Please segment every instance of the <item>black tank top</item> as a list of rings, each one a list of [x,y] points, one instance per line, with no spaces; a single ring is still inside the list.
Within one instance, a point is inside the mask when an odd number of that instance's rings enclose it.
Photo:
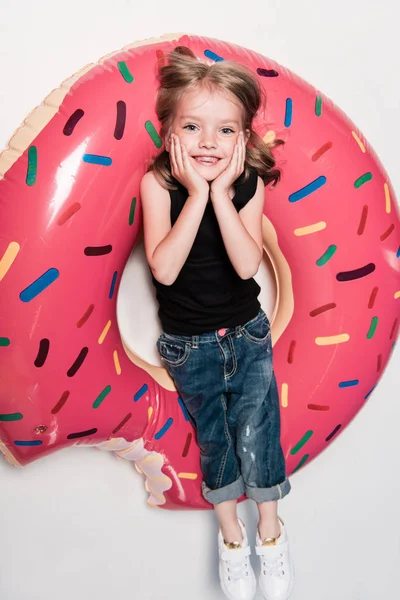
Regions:
[[[233,267],[226,251],[212,204],[209,200],[207,205],[194,242],[187,259],[174,283],[168,286],[162,284],[152,277],[159,306],[159,316],[164,332],[172,334],[193,335],[210,332],[220,328],[228,328],[244,324],[258,314],[260,304],[257,298],[261,289],[253,278],[242,280]],[[248,180],[243,183],[243,176],[234,183],[235,193],[232,201],[237,211],[243,208],[254,195],[257,187],[257,172],[252,167]],[[171,206],[171,227],[175,223],[188,197],[187,189],[177,182],[178,190],[170,190]]]

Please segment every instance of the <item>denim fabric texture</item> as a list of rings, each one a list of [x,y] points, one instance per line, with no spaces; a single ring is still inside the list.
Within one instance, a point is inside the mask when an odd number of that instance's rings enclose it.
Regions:
[[[270,324],[264,311],[260,309],[258,315],[244,325],[193,336],[162,333],[157,342],[157,347],[163,363],[171,376],[196,430],[201,456],[201,467],[203,475],[203,494],[206,500],[213,504],[238,498],[244,494],[259,503],[283,498],[290,490],[290,483],[286,476],[285,461],[280,442],[280,408],[278,391],[273,368]]]

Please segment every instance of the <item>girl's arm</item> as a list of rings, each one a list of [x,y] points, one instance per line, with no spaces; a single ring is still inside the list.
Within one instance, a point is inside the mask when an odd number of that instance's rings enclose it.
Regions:
[[[144,241],[146,256],[152,273],[156,280],[165,285],[171,285],[175,281],[181,270],[191,249],[201,221],[208,199],[208,193],[190,194],[175,224],[171,228],[170,211],[170,199],[169,192],[159,184],[151,170],[143,176],[140,187],[140,193],[143,213]]]
[[[258,176],[257,188],[253,197],[238,214],[228,194],[220,194],[211,192],[211,198],[226,250],[233,267],[242,279],[249,279],[257,273],[262,257],[263,250],[262,241],[262,218],[264,203],[264,183]]]

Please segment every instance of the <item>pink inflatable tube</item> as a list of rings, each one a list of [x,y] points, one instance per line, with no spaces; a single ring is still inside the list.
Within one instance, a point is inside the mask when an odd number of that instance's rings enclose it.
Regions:
[[[56,450],[77,444],[96,446],[133,461],[146,476],[150,504],[168,508],[208,508],[200,493],[199,453],[194,433],[171,381],[164,369],[151,365],[133,353],[121,339],[116,318],[116,299],[121,275],[141,227],[139,184],[151,157],[161,145],[155,111],[158,59],[180,44],[189,47],[206,62],[233,58],[251,68],[268,94],[267,110],[259,115],[255,128],[265,139],[282,138],[286,143],[275,154],[284,176],[275,190],[266,189],[263,228],[265,249],[276,275],[278,297],[272,320],[276,372],[280,389],[282,422],[282,442],[289,474],[306,464],[333,441],[365,403],[382,374],[399,331],[400,299],[400,229],[395,196],[385,171],[357,128],[322,94],[278,64],[254,52],[215,40],[185,35],[172,35],[131,45],[82,70],[53,91],[16,132],[0,160],[0,448],[9,462],[22,466]]]

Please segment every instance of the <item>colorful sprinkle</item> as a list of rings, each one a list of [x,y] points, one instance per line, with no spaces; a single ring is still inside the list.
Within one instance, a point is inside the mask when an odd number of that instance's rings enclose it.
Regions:
[[[64,391],[56,405],[55,405],[51,411],[51,414],[56,414],[62,409],[66,402],[70,394],[70,391]]]
[[[329,150],[331,149],[333,145],[332,142],[329,141],[323,145],[312,155],[311,159],[314,163],[315,162],[324,154]]]
[[[104,166],[110,166],[112,163],[112,159],[109,157],[99,155],[89,154],[84,154],[82,158],[83,162],[90,164],[94,164]]]
[[[325,176],[321,176],[319,177],[302,188],[291,194],[288,199],[290,203],[294,203],[305,198],[306,197],[316,191],[324,185],[325,185],[327,180]]]
[[[398,322],[398,319],[396,318],[393,323],[393,325],[390,334],[389,339],[392,340],[394,336]]]
[[[287,408],[288,406],[288,384],[286,383],[282,383],[281,394],[281,404],[283,408]]]
[[[296,342],[297,341],[293,340],[290,342],[287,360],[288,363],[291,364],[294,362],[294,354],[296,346]]]
[[[322,405],[314,404],[311,403],[307,405],[307,408],[310,410],[325,412],[330,410],[330,406],[326,405]]]
[[[396,258],[400,258],[400,245],[399,247],[396,254]]]
[[[111,320],[109,320],[105,326],[98,340],[98,344],[102,344],[111,326]]]
[[[374,272],[376,267],[374,263],[369,263],[369,264],[354,270],[349,271],[341,272],[336,275],[336,279],[342,282],[354,280],[362,278]]]
[[[109,299],[112,299],[114,292],[117,279],[118,273],[116,270],[113,275],[109,293]]]
[[[212,51],[208,49],[207,49],[204,51],[204,55],[208,58],[215,61],[216,62],[220,62],[224,60],[223,58]]]
[[[378,323],[378,317],[373,317],[371,321],[370,327],[368,332],[366,336],[368,338],[366,339],[371,339],[374,337]]]
[[[73,364],[67,372],[67,376],[69,377],[73,377],[75,375],[82,365],[87,355],[89,350],[88,347],[83,347]]]
[[[121,61],[117,63],[117,66],[122,76],[127,83],[131,83],[134,82],[134,78],[129,69],[125,61]]]
[[[100,246],[92,246],[94,247],[89,246],[84,249],[84,254],[87,256],[100,256],[108,254],[112,252],[112,246],[113,245],[109,244],[108,245]]]
[[[357,232],[357,235],[361,236],[364,232],[367,220],[368,214],[368,205],[364,205],[362,211],[362,213],[360,221]]]
[[[293,469],[293,473],[297,471],[302,467],[309,457],[309,454],[305,454],[300,461],[297,466]]]
[[[347,334],[339,334],[339,335],[320,337],[315,338],[315,343],[320,346],[334,345],[337,344],[348,342],[350,340],[350,336]]]
[[[22,419],[23,419],[23,415],[20,413],[9,413],[7,414],[0,414],[0,422],[9,422],[18,421]]]
[[[67,439],[75,439],[85,437],[92,435],[93,435],[98,431],[96,427],[92,429],[79,432],[72,433],[67,436]]]
[[[383,241],[385,241],[391,234],[393,232],[395,227],[394,224],[391,224],[389,228],[380,236],[380,240]]]
[[[63,134],[67,136],[70,136],[73,132],[76,126],[81,119],[84,115],[84,111],[81,109],[77,109],[69,118],[66,123],[63,129]]]
[[[256,70],[257,74],[263,77],[278,77],[279,75],[279,73],[274,69],[257,68]]]
[[[363,153],[367,152],[366,151],[365,147],[363,143],[355,131],[352,131],[353,138],[354,138],[360,148]]]
[[[136,197],[134,197],[131,202],[129,217],[129,224],[130,226],[133,225],[136,206]]]
[[[329,310],[336,308],[336,304],[334,303],[328,303],[310,311],[309,315],[312,317],[318,316],[319,315]]]
[[[322,115],[322,97],[319,95],[316,96],[315,105],[315,113],[318,117]]]
[[[184,416],[185,420],[188,421],[189,421],[189,416],[186,408],[180,396],[179,398],[179,395],[177,399]]]
[[[126,103],[121,100],[117,102],[117,109],[116,122],[114,132],[114,138],[118,140],[122,139],[124,133],[126,121]]]
[[[269,130],[263,137],[263,141],[267,144],[271,144],[276,138],[276,132],[272,130]]]
[[[297,236],[303,236],[318,232],[325,229],[327,225],[326,222],[321,221],[314,224],[295,229],[293,233]]]
[[[114,364],[117,375],[120,375],[121,373],[121,368],[117,350],[114,350],[113,355]]]
[[[29,302],[37,296],[42,292],[49,286],[59,277],[59,270],[55,268],[51,268],[44,273],[36,280],[21,292],[19,298],[24,302]]]
[[[290,451],[290,455],[295,455],[308,441],[312,436],[314,432],[312,430],[308,430],[304,435],[299,441]]]
[[[399,299],[400,297],[400,290],[396,292],[395,291],[394,298],[395,299]]]
[[[379,289],[378,287],[374,287],[371,293],[368,304],[368,309],[372,309],[374,306],[375,302]]]
[[[157,148],[161,148],[162,144],[162,141],[154,126],[151,121],[146,121],[145,124],[145,128],[154,144]]]
[[[180,472],[182,473],[178,473],[178,478],[183,479],[196,480],[198,476],[198,474],[196,473],[190,473]]]
[[[38,352],[36,358],[34,362],[35,367],[39,368],[43,366],[47,358],[50,346],[50,340],[46,338],[44,338],[40,340]]]
[[[183,455],[181,456],[185,458],[188,454],[192,439],[192,433],[188,433],[185,444],[182,454]]]
[[[317,266],[321,267],[323,266],[333,257],[337,250],[337,246],[336,245],[332,245],[328,247],[328,248],[325,252],[316,262]]]
[[[20,249],[20,245],[16,242],[10,242],[5,252],[0,260],[0,281],[2,280],[10,268],[14,261]]]
[[[386,213],[389,214],[391,213],[391,200],[389,187],[387,183],[384,183],[385,204]]]
[[[291,97],[286,99],[285,114],[284,123],[285,127],[290,127],[292,123],[293,109],[293,105]]]
[[[81,328],[87,321],[91,315],[94,309],[94,304],[90,304],[81,318],[77,321],[76,326],[79,328]]]
[[[151,406],[149,406],[148,411],[148,421],[149,423],[151,419],[153,414],[153,407]]]
[[[10,339],[5,337],[0,337],[0,347],[6,347],[10,345]]]
[[[359,384],[359,380],[355,379],[357,380],[353,380],[343,381],[338,384],[339,388],[345,388],[357,386]]]
[[[75,202],[64,211],[60,216],[57,221],[57,225],[61,226],[67,222],[73,215],[81,209],[81,204],[77,202]]]
[[[97,409],[101,404],[106,397],[111,391],[111,389],[112,389],[110,385],[107,385],[101,392],[93,403],[92,407],[95,409]]]
[[[111,433],[115,434],[129,421],[132,416],[132,413],[128,413],[124,418]]]
[[[135,402],[139,401],[142,397],[148,390],[149,389],[147,384],[145,384],[141,386],[141,387],[135,394],[133,398],[134,402]]]
[[[28,163],[26,179],[26,183],[28,186],[32,186],[36,183],[37,169],[38,158],[37,154],[37,150],[36,146],[30,146],[28,150]]]
[[[341,424],[338,424],[331,433],[327,436],[325,440],[326,442],[330,441],[335,434],[339,431],[342,426]]]
[[[380,353],[377,357],[377,372],[381,372],[380,371],[382,367],[382,356]]]
[[[160,430],[154,435],[154,439],[158,440],[163,437],[173,424],[173,419],[171,418],[169,418]]]
[[[16,446],[20,446],[25,447],[23,446],[29,447],[38,446],[42,445],[43,442],[40,440],[29,440],[23,441],[18,440],[14,441],[14,443]]]
[[[364,400],[367,400],[371,394],[372,394],[375,389],[377,385],[377,383],[366,395],[364,398]]]
[[[354,183],[354,187],[357,189],[369,181],[372,180],[372,173],[370,172],[368,172],[364,174],[357,179],[356,179]]]

